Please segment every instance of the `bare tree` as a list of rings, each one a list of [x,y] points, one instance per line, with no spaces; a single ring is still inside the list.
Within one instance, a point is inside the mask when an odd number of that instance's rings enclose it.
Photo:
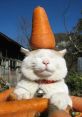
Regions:
[[[29,41],[31,28],[31,24],[26,17],[22,16],[20,19],[19,23],[17,29],[18,27],[18,35],[17,33],[18,37],[17,35],[17,41],[22,45],[25,47],[30,49]]]

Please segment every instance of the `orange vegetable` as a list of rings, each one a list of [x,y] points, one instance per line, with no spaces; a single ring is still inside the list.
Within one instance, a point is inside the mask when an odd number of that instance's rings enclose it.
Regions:
[[[13,94],[13,88],[12,88],[10,89],[9,89],[1,93],[0,94],[0,117],[34,117],[37,112],[43,112],[46,108],[47,110],[48,104],[48,99],[38,98],[30,99],[26,100],[22,100],[18,101],[19,100],[13,101],[8,101],[8,102],[6,101],[11,94]],[[77,117],[82,117],[82,98],[80,97],[75,96],[71,96],[71,97],[73,104],[73,108],[77,111],[81,113],[78,113],[74,116]],[[53,114],[49,117],[70,117],[69,113],[67,113],[68,111],[67,112],[63,111],[59,111],[52,113]]]
[[[13,92],[13,88],[12,88],[5,90],[5,91],[0,93],[0,102],[5,101],[6,101],[10,94]]]
[[[20,112],[8,114],[6,115],[7,114],[3,115],[0,115],[0,117],[35,117],[36,112],[33,111],[29,112],[23,111],[25,112]]]
[[[81,113],[78,112],[75,117],[82,117],[82,113],[80,112]]]
[[[32,25],[32,31],[30,41],[31,46],[33,49],[44,48],[49,48],[53,49],[55,46],[55,38],[50,26],[47,15],[44,9],[45,8],[40,7],[36,7],[34,10],[33,14]]]
[[[82,97],[72,96],[71,96],[73,104],[73,107],[76,111],[81,112],[82,112]]]
[[[46,99],[41,98],[41,99],[36,98],[36,99],[21,100],[20,101],[16,100],[17,101],[12,101],[0,103],[0,116],[1,117],[1,115],[6,115],[15,113],[30,112],[34,112],[32,111],[39,112],[43,112],[48,106],[48,100]]]
[[[15,95],[13,91],[12,94],[11,92],[7,100],[10,101],[12,101],[17,100],[17,96],[16,93]]]

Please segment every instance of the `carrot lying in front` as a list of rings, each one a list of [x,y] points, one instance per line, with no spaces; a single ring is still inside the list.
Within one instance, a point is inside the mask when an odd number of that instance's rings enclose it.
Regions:
[[[9,96],[13,91],[15,89],[11,88],[6,90],[5,91],[0,93],[0,102],[6,101]]]
[[[0,117],[36,117],[37,112],[31,111],[33,112],[28,112],[24,111],[24,112],[10,113],[11,114],[0,115]]]
[[[81,112],[82,112],[82,97],[72,96],[71,95],[73,106],[73,107],[76,111]]]
[[[48,107],[48,100],[43,98],[40,99],[39,97],[39,99],[37,98],[33,99],[23,100],[18,100],[14,101],[4,102],[0,103],[0,117],[1,117],[1,115],[7,114],[5,115],[18,112],[30,111],[31,113],[31,111],[42,112]]]

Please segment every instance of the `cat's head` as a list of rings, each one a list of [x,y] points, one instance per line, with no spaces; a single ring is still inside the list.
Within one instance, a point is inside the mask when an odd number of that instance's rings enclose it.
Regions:
[[[41,49],[30,51],[26,49],[23,48],[21,49],[24,54],[25,52],[26,57],[24,59],[22,63],[21,69],[22,73],[25,77],[26,78],[30,79],[31,80],[47,79],[50,80],[59,80],[65,78],[65,77],[67,74],[67,68],[66,63],[64,57],[64,56],[66,52],[66,50],[58,51],[53,50],[49,49]]]

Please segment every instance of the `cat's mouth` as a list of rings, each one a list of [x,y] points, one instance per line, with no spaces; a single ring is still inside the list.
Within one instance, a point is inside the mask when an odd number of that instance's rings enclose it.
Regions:
[[[39,70],[35,71],[36,74],[40,76],[51,76],[52,75],[52,71],[51,71],[47,69],[42,69],[44,70]]]

